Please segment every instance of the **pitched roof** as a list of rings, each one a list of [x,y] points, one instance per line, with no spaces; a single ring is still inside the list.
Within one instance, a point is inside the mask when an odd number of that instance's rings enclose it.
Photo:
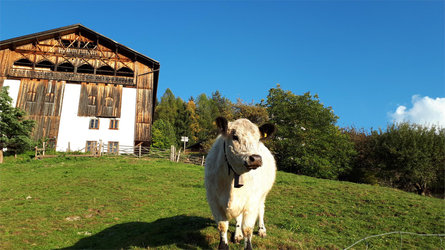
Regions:
[[[11,48],[34,42],[36,40],[44,40],[54,38],[75,32],[80,32],[82,36],[89,38],[94,41],[95,40],[99,40],[99,43],[105,46],[113,48],[118,48],[120,54],[122,54],[132,59],[153,67],[154,70],[159,69],[160,65],[159,62],[140,53],[117,42],[86,27],[81,24],[75,24],[67,26],[27,35],[0,41],[0,50],[2,49]]]

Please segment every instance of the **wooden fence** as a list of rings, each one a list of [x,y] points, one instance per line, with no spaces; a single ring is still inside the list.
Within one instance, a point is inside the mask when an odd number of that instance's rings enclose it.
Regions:
[[[68,152],[64,154],[47,154],[47,145],[44,141],[41,148],[35,146],[35,159],[51,158],[56,157],[62,156],[79,157],[99,157],[105,155],[123,155],[141,158],[142,157],[154,158],[169,159],[174,162],[182,162],[197,165],[203,166],[205,163],[205,156],[201,154],[196,154],[188,152],[184,153],[181,149],[177,149],[173,146],[171,146],[170,150],[166,149],[160,149],[145,147],[140,144],[133,146],[120,145],[117,147],[108,147],[110,146],[101,142],[96,146],[91,147],[89,152],[84,153],[80,153],[85,150],[85,148],[78,150],[74,152],[70,152],[69,146],[68,148]]]

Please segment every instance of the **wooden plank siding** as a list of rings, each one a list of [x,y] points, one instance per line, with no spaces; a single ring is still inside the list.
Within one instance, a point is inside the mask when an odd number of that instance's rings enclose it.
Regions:
[[[4,49],[6,50],[0,50],[0,77],[6,77],[10,66],[13,64],[13,60],[16,59],[12,56],[14,56],[9,49]],[[18,55],[15,56],[18,57]]]
[[[17,106],[27,112],[27,118],[34,120],[36,123],[35,127],[32,133],[32,138],[37,140],[43,138],[57,138],[58,133],[65,83],[64,81],[53,81],[33,79],[22,79],[20,85],[17,101]]]
[[[6,40],[0,42],[0,89],[5,79],[20,79],[17,101],[17,106],[27,112],[28,118],[35,120],[36,124],[32,135],[33,139],[54,138],[56,144],[58,133],[64,92],[66,83],[81,85],[77,116],[85,117],[121,118],[121,110],[123,94],[123,88],[136,89],[136,101],[134,123],[134,142],[149,146],[151,142],[151,130],[160,64],[158,62],[135,51],[81,25],[73,25],[57,29]],[[20,62],[13,64],[21,59],[28,59]]]
[[[78,116],[94,116],[99,117],[120,118],[121,114],[122,89],[121,85],[114,86],[109,84],[97,84],[87,83],[83,82],[81,86],[81,91],[79,101],[78,112]]]
[[[136,62],[136,75],[137,80],[136,103],[136,112],[135,135],[135,142],[142,142],[146,145],[151,143],[151,131],[153,103],[153,77],[152,70],[145,65]]]

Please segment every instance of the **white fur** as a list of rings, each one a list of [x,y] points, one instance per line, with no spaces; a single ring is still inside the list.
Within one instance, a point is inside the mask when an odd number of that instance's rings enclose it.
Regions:
[[[205,174],[205,183],[207,194],[207,199],[211,209],[214,218],[218,225],[228,222],[231,218],[237,218],[237,225],[241,224],[241,228],[236,227],[235,240],[239,240],[243,233],[245,244],[250,244],[252,234],[256,220],[259,217],[260,236],[265,236],[264,218],[264,203],[267,195],[274,183],[276,172],[276,166],[274,158],[270,152],[259,139],[259,131],[251,134],[245,132],[250,130],[236,127],[237,123],[233,122],[229,124],[229,129],[231,129],[243,132],[243,136],[249,138],[244,138],[243,142],[251,144],[238,146],[250,151],[242,153],[260,155],[262,159],[262,166],[256,169],[250,171],[242,165],[236,163],[235,156],[233,154],[233,143],[229,135],[225,136],[219,136],[213,145],[206,159]],[[226,145],[227,158],[235,171],[242,175],[244,186],[240,188],[234,188],[234,175],[233,170],[229,173],[224,151],[224,140]],[[218,227],[223,240],[226,244],[227,227]],[[225,228],[225,232],[220,231]]]

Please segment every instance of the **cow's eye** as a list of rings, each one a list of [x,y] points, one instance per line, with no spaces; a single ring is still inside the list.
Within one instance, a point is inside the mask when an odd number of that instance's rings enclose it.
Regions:
[[[233,140],[238,141],[239,139],[237,135],[234,135],[232,136]]]

